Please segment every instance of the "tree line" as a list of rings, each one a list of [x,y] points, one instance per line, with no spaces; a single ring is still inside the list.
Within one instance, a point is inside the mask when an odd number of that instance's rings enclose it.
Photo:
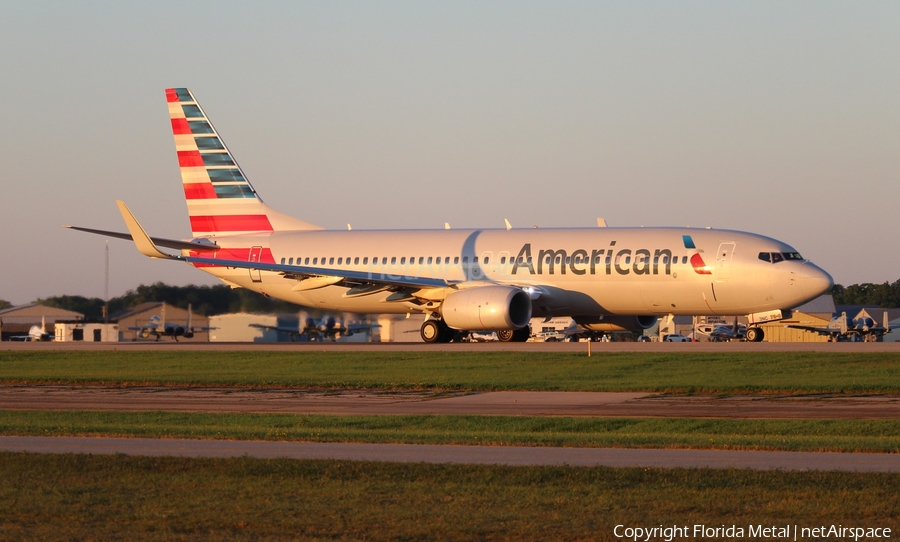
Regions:
[[[233,289],[226,285],[206,286],[173,286],[158,282],[151,285],[141,285],[121,296],[109,299],[109,313],[110,317],[145,302],[163,302],[187,310],[189,303],[194,314],[208,316],[230,313],[243,312],[270,313],[288,313],[300,310],[298,305],[276,300],[245,289]],[[102,321],[104,302],[101,298],[90,298],[64,295],[38,299],[36,303],[74,311],[84,314],[87,321]]]
[[[245,289],[232,289],[227,285],[205,286],[173,286],[158,282],[151,285],[141,285],[121,296],[110,299],[109,306],[110,316],[145,302],[162,302],[185,309],[190,305],[195,313],[207,316],[237,312],[249,312],[270,313],[293,312],[300,310],[298,305],[272,299]],[[845,287],[839,284],[834,285],[831,292],[835,305],[875,305],[881,308],[900,308],[900,279],[892,283],[875,284],[871,283],[856,284]],[[34,301],[41,304],[74,311],[84,314],[87,320],[102,321],[104,301],[98,298],[88,298],[81,296],[55,296]],[[12,306],[9,302],[0,299],[0,310]]]

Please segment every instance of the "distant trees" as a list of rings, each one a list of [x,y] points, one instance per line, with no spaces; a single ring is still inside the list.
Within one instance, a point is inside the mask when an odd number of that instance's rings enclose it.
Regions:
[[[0,299],[0,310],[1,310],[12,307],[13,305],[9,302],[5,300]]]
[[[141,285],[119,297],[111,298],[109,304],[110,316],[139,304],[147,302],[162,302],[185,309],[190,305],[195,313],[207,316],[234,312],[263,312],[270,313],[299,311],[300,307],[294,304],[268,298],[260,294],[243,289],[232,289],[227,285],[207,286],[173,286],[158,282],[151,285]],[[87,320],[99,321],[103,319],[102,309],[105,302],[99,298],[86,298],[82,296],[55,296],[37,300],[38,303],[83,313]]]
[[[883,284],[863,283],[845,287],[837,283],[832,289],[835,305],[876,305],[882,308],[900,308],[900,279],[892,283],[884,282]]]

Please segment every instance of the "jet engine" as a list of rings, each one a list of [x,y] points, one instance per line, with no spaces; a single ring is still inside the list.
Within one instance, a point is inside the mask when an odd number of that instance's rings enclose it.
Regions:
[[[507,286],[482,286],[462,290],[448,294],[441,305],[441,313],[444,321],[450,328],[464,330],[494,331],[520,329],[528,325],[532,314],[532,306],[530,296],[521,289]]]
[[[609,315],[601,318],[591,317],[575,317],[574,320],[580,326],[591,331],[603,331],[607,332],[626,331],[640,332],[649,328],[656,324],[658,320],[658,316],[629,316]]]

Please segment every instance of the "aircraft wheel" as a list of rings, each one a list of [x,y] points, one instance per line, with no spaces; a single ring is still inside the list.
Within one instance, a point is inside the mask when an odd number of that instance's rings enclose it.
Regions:
[[[763,330],[755,327],[747,329],[746,334],[747,341],[752,342],[760,342],[764,339],[764,334]]]
[[[514,331],[513,332],[512,342],[526,342],[530,338],[531,332],[529,325],[522,328]]]
[[[420,335],[424,342],[429,343],[446,343],[451,341],[454,335],[454,330],[452,330],[441,320],[437,320],[429,319],[424,322],[420,329]]]
[[[511,342],[513,341],[515,330],[501,330],[496,332],[499,342]]]

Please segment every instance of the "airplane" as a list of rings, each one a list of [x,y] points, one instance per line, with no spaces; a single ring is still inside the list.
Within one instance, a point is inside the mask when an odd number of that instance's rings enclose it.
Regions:
[[[319,320],[307,317],[305,326],[301,329],[282,326],[273,326],[254,323],[248,324],[249,327],[289,334],[291,342],[298,340],[306,340],[312,342],[330,341],[334,342],[340,337],[348,336],[380,326],[379,324],[363,323],[352,323],[344,326],[343,321],[339,326],[333,315]]]
[[[170,337],[177,342],[179,337],[183,337],[187,339],[193,338],[196,332],[208,331],[213,328],[194,326],[191,325],[192,313],[191,304],[188,305],[188,313],[186,325],[183,326],[166,322],[165,317],[166,306],[164,302],[161,309],[162,316],[157,315],[153,315],[146,325],[128,327],[128,331],[136,331],[134,341],[139,337],[143,339],[148,339],[155,335],[155,341],[159,341],[162,336]]]
[[[83,231],[132,240],[140,252],[149,257],[183,262],[213,275],[233,287],[242,287],[285,301],[322,310],[363,313],[425,314],[419,335],[427,343],[449,342],[463,331],[494,331],[502,342],[528,340],[531,317],[569,316],[588,331],[640,331],[653,326],[661,316],[705,314],[728,316],[747,315],[753,326],[747,332],[748,340],[763,340],[763,330],[757,324],[786,318],[791,310],[831,289],[833,278],[786,243],[758,234],[729,230],[665,227],[526,228],[409,230],[328,230],[274,210],[264,203],[189,88],[170,88],[165,91],[192,234],[188,240],[150,238],[124,202],[116,201],[129,233],[66,226]],[[424,207],[437,202],[441,194],[431,194],[421,200]]]
[[[696,329],[696,333],[707,336],[711,341],[716,342],[738,340],[744,339],[746,332],[746,326],[737,322],[736,317],[733,325],[719,324],[701,324]]]
[[[877,325],[873,319],[866,317],[854,319],[848,317],[845,311],[840,316],[832,319],[826,327],[807,326],[792,324],[785,326],[789,328],[801,329],[828,336],[829,342],[850,341],[877,342],[879,338],[890,331],[888,313],[884,310],[883,325]]]
[[[14,341],[35,342],[46,342],[55,340],[55,335],[51,335],[45,331],[46,327],[45,319],[42,315],[40,326],[36,325],[31,326],[27,335],[19,335],[11,336],[10,340]]]

